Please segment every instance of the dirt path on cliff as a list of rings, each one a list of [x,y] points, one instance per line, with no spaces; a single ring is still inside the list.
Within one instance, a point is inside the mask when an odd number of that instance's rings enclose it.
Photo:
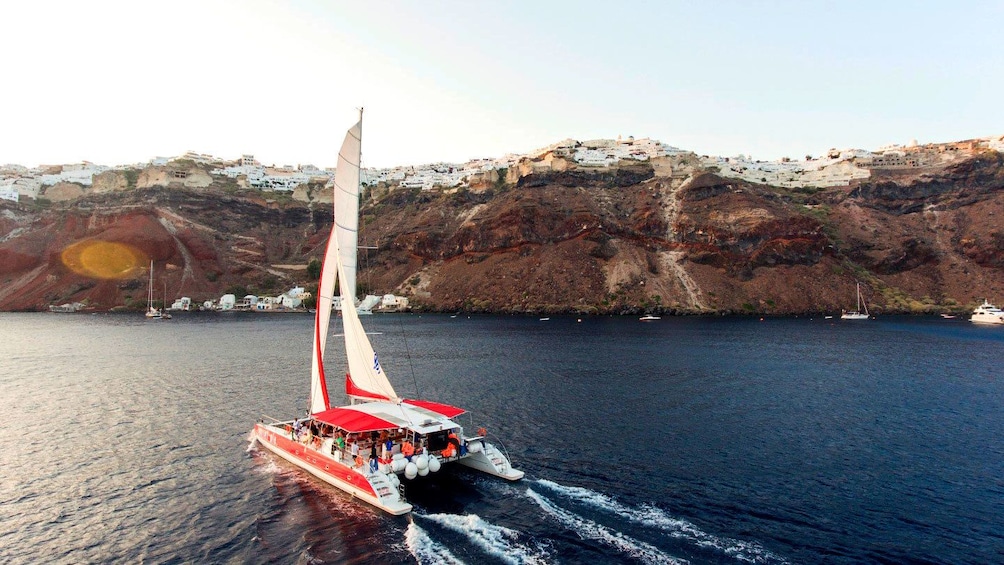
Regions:
[[[183,257],[185,263],[182,278],[179,289],[184,287],[184,283],[188,280],[194,281],[194,273],[192,269],[195,260],[184,245],[177,237],[177,228],[173,222],[182,223],[213,234],[220,234],[219,230],[205,225],[196,223],[182,217],[167,208],[158,207],[159,221],[171,235],[175,242],[176,247]],[[234,262],[247,267],[263,271],[281,278],[285,280],[289,278],[288,274],[261,264],[243,260],[235,256],[231,258]],[[239,234],[226,234],[227,236],[240,240],[245,240],[254,246],[261,247],[261,242],[256,238]],[[262,252],[242,248],[235,245],[230,248],[235,251],[263,256]]]
[[[937,251],[945,256],[949,256],[953,255],[953,251],[950,246],[946,246],[942,239],[941,218],[941,212],[932,204],[925,206],[924,216],[929,219],[929,225],[935,234],[935,242]]]
[[[935,205],[930,204],[925,207],[923,214],[928,223],[929,228],[934,232],[934,239],[935,249],[940,258],[939,261],[948,269],[952,271],[967,262],[965,258],[956,252],[950,241],[946,242],[942,237],[943,233],[948,233],[950,226],[942,226],[942,220],[943,210],[939,210]]]
[[[684,253],[680,251],[668,251],[660,254],[661,261],[668,271],[673,273],[685,291],[687,301],[691,307],[700,310],[706,309],[701,292],[699,287],[682,266],[681,261]],[[667,240],[671,242],[677,242],[678,238],[674,228],[680,212],[680,203],[678,197],[679,191],[688,186],[693,177],[689,175],[684,181],[677,184],[672,180],[668,180],[668,190],[663,199],[665,205],[664,209],[666,222],[668,227]]]
[[[161,215],[158,219],[161,224],[174,240],[176,249],[180,252],[185,262],[181,281],[179,285],[179,290],[184,287],[185,282],[189,280],[194,280],[194,275],[191,266],[194,260],[186,247],[177,237],[177,229],[164,210],[158,209],[158,211]],[[171,216],[178,218],[172,212]]]

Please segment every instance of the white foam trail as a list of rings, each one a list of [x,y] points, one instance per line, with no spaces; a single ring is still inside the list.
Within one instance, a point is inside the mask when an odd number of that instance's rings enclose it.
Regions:
[[[784,559],[768,551],[757,543],[724,538],[707,533],[685,520],[674,518],[661,509],[647,505],[640,508],[631,508],[620,503],[608,496],[585,488],[565,486],[541,478],[537,483],[555,492],[584,504],[612,513],[633,522],[657,528],[676,538],[688,540],[698,546],[719,551],[736,559],[753,563],[769,562],[774,563],[787,563]]]
[[[271,458],[265,457],[263,458],[266,462],[261,464],[256,467],[256,471],[263,474],[282,474],[284,470]]]
[[[531,548],[518,543],[519,532],[487,522],[476,515],[429,514],[421,517],[466,536],[471,542],[486,552],[505,562],[515,565],[526,564],[547,564],[547,556],[538,548]]]
[[[689,562],[669,555],[652,545],[630,537],[558,507],[549,500],[531,489],[527,489],[526,495],[533,500],[546,512],[554,517],[566,527],[584,538],[596,540],[606,544],[634,558],[647,563],[660,564],[683,564]]]
[[[425,531],[412,521],[405,532],[405,543],[410,553],[420,565],[463,565],[464,562],[455,557],[446,547],[432,540]]]

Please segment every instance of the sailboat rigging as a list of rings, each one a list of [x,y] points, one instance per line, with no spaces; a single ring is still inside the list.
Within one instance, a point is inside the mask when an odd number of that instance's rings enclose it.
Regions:
[[[841,319],[850,320],[864,320],[869,319],[870,316],[868,312],[867,307],[861,295],[860,288],[860,283],[856,283],[857,301],[857,305],[855,311],[844,311],[841,316]],[[864,311],[862,312],[862,307]]]
[[[164,284],[164,299],[161,310],[161,315],[162,319],[171,319],[172,315],[167,312],[167,282],[165,279]]]
[[[319,284],[312,347],[310,389],[306,418],[256,423],[252,435],[263,447],[323,480],[391,514],[405,514],[413,508],[404,498],[399,474],[409,481],[438,471],[444,465],[455,462],[508,480],[520,480],[525,473],[513,468],[506,452],[487,441],[487,432],[483,427],[472,433],[454,421],[465,409],[431,401],[399,397],[385,372],[354,307],[358,250],[359,190],[362,123],[362,110],[358,123],[348,130],[339,152],[334,183],[334,221],[325,252]],[[350,404],[333,407],[325,373],[332,361],[324,356],[337,281],[339,289],[346,356],[345,394]]]
[[[162,312],[154,306],[154,291],[153,287],[154,273],[154,264],[151,259],[150,266],[150,273],[148,289],[148,306],[145,315],[147,318],[156,319],[162,319]]]

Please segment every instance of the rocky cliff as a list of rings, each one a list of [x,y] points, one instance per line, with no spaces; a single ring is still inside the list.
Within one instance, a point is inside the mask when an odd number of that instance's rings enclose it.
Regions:
[[[685,157],[599,168],[578,167],[556,158],[545,166],[528,163],[453,191],[424,191],[384,187],[368,189],[363,201],[360,242],[375,249],[361,252],[359,282],[365,292],[407,295],[414,307],[441,311],[623,313],[639,312],[784,314],[834,312],[854,306],[854,282],[860,281],[870,308],[878,313],[964,310],[983,297],[1004,297],[1004,239],[998,223],[1004,212],[1004,161],[998,152],[984,151],[938,166],[874,171],[870,178],[831,188],[780,188],[721,176]],[[177,167],[128,176],[116,171],[84,191],[54,186],[51,206],[5,203],[0,211],[0,310],[39,310],[55,303],[80,301],[97,310],[145,306],[150,260],[154,261],[156,295],[189,296],[199,301],[237,290],[274,295],[295,284],[317,284],[307,279],[306,263],[322,254],[331,222],[330,205],[303,194],[297,199],[238,189],[233,183],[221,184],[195,169],[179,172]]]

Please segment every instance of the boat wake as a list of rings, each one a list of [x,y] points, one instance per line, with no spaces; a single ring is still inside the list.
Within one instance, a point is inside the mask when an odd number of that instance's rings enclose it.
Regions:
[[[607,495],[584,488],[567,486],[544,479],[534,480],[535,485],[553,494],[554,499],[528,487],[526,495],[562,524],[585,536],[607,544],[631,556],[647,562],[686,562],[667,555],[660,549],[589,519],[576,512],[559,506],[557,499],[621,518],[637,526],[663,533],[696,549],[730,557],[738,561],[753,563],[786,563],[785,559],[770,552],[757,543],[730,539],[707,533],[688,521],[673,517],[663,510],[653,506],[632,507],[619,502]]]
[[[533,500],[547,513],[556,519],[564,526],[571,530],[576,532],[585,539],[597,541],[642,562],[657,564],[665,563],[684,564],[686,560],[676,558],[667,554],[651,544],[638,540],[588,519],[558,506],[547,498],[528,488],[526,495]]]
[[[426,531],[412,521],[405,532],[405,543],[409,552],[420,565],[462,565],[464,562],[453,555],[446,546],[433,540]]]
[[[436,525],[461,535],[471,544],[481,551],[506,563],[519,564],[543,564],[548,562],[547,555],[543,549],[531,543],[522,541],[525,536],[518,531],[490,523],[475,515],[431,514],[425,515],[415,514],[417,520],[428,521]]]
[[[274,458],[270,457],[256,449],[247,449],[253,458],[257,460],[254,468],[256,473],[267,475],[277,475],[284,474],[288,471],[281,467]]]
[[[425,513],[415,510],[403,544],[418,563],[427,564],[496,561],[515,564],[536,564],[588,558],[591,552],[611,559],[650,563],[729,562],[767,564],[785,564],[787,560],[769,551],[757,542],[738,540],[705,532],[689,521],[672,516],[666,511],[650,504],[634,506],[619,501],[608,495],[585,488],[562,485],[545,479],[533,479],[528,487],[475,479],[476,487],[491,491],[490,499],[527,502],[520,511],[510,505],[504,515],[521,514],[520,529],[515,529],[494,523],[476,514]],[[528,529],[529,522],[539,524]]]
[[[475,515],[466,515],[434,514],[430,515],[416,515],[417,520],[411,523],[406,533],[406,543],[413,557],[421,564],[442,563],[465,563],[450,551],[445,544],[433,540],[427,531],[419,526],[416,521],[427,520],[436,525],[461,535],[464,539],[478,550],[504,563],[516,564],[543,564],[548,562],[548,555],[541,549],[520,541],[522,535],[514,530],[492,524]],[[484,561],[483,557],[478,557],[473,561]]]

